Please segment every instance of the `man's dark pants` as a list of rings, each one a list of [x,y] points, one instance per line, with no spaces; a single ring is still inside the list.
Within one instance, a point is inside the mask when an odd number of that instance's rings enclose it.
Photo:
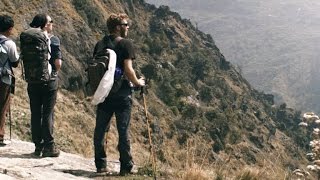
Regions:
[[[110,128],[111,117],[115,113],[116,118],[116,122],[119,138],[118,145],[118,149],[120,156],[121,169],[125,168],[133,168],[131,167],[125,167],[129,164],[132,164],[132,157],[130,152],[129,127],[130,122],[131,110],[132,103],[131,96],[126,97],[115,97],[107,98],[103,103],[99,104],[97,110],[96,125],[94,135],[95,164],[97,169],[104,168],[106,167],[106,154],[104,144],[105,146],[105,134]]]
[[[54,142],[53,133],[53,114],[57,96],[57,89],[53,87],[53,82],[46,84],[34,84],[28,83],[28,93],[30,101],[31,117],[31,125],[32,139],[36,146],[36,147],[44,143],[44,146],[47,147],[51,146]]]
[[[5,116],[10,104],[10,85],[8,85],[0,81],[0,139],[3,140],[5,131]]]

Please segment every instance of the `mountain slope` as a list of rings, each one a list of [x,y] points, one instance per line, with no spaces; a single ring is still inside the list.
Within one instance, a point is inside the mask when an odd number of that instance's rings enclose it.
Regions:
[[[163,4],[168,5],[175,11],[181,13],[183,17],[190,18],[192,22],[196,24],[198,28],[212,35],[220,49],[227,59],[238,66],[246,79],[256,88],[265,92],[274,94],[277,102],[286,102],[289,106],[298,108],[305,111],[315,111],[320,112],[320,107],[317,102],[319,101],[319,77],[317,68],[319,64],[318,60],[319,52],[319,18],[318,12],[320,8],[320,3],[316,1],[283,0],[279,1],[256,1],[252,0],[238,1],[232,1],[218,0],[212,1],[204,0],[196,4],[190,0],[181,0],[175,1],[161,0],[157,1],[151,0],[146,1],[158,5]]]
[[[295,168],[306,164],[306,160],[303,156],[305,145],[308,139],[303,139],[304,131],[300,131],[296,125],[300,119],[300,113],[288,108],[283,104],[280,108],[274,105],[273,95],[265,94],[254,89],[250,85],[235,68],[221,53],[211,36],[200,31],[189,21],[181,18],[179,14],[172,12],[166,7],[157,8],[146,3],[142,0],[104,1],[76,0],[57,0],[53,1],[0,1],[0,10],[14,16],[17,26],[17,31],[14,36],[18,42],[18,35],[27,25],[36,12],[48,12],[53,18],[55,25],[55,32],[61,39],[63,52],[65,59],[60,77],[62,89],[60,90],[56,110],[56,126],[55,131],[58,146],[67,152],[77,152],[89,157],[93,156],[93,149],[92,140],[94,124],[94,113],[95,107],[90,106],[90,98],[85,97],[85,73],[86,61],[92,53],[93,46],[104,34],[104,24],[109,14],[113,12],[125,12],[133,19],[129,34],[137,51],[136,67],[139,74],[144,74],[148,80],[148,91],[146,98],[147,109],[153,135],[152,140],[155,147],[158,167],[161,175],[177,178],[181,177],[181,173],[196,166],[201,168],[213,176],[218,176],[221,171],[227,176],[232,178],[243,171],[240,167],[268,168],[277,173],[262,172],[260,173],[275,179],[280,179]],[[145,113],[143,107],[143,101],[137,91],[135,94],[131,125],[132,148],[135,163],[150,169],[150,157]],[[30,140],[28,99],[26,95],[26,83],[18,77],[16,95],[13,102],[13,123],[14,133],[23,139]],[[117,135],[113,124],[108,137],[108,158],[117,159]],[[16,76],[20,77],[19,70]]]

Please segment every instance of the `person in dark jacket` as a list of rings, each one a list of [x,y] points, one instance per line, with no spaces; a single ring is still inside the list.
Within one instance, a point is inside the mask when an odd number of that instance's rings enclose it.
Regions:
[[[49,57],[49,62],[51,69],[51,77],[49,81],[44,83],[33,83],[29,82],[27,89],[30,101],[31,117],[31,127],[32,139],[35,145],[34,155],[38,156],[47,157],[58,157],[60,154],[60,150],[56,146],[54,140],[53,132],[54,126],[54,107],[56,102],[58,86],[58,82],[57,73],[61,66],[62,61],[61,60],[60,41],[58,37],[48,34],[51,33],[53,28],[53,22],[50,16],[45,14],[39,14],[34,17],[32,22],[30,23],[31,28],[39,28],[46,34],[49,48],[50,52]]]
[[[98,173],[107,172],[106,168],[107,164],[106,158],[107,158],[104,146],[105,142],[105,132],[108,132],[110,126],[111,118],[115,113],[116,119],[116,123],[119,137],[118,144],[118,150],[120,154],[120,175],[125,175],[131,172],[133,165],[133,159],[130,150],[129,129],[131,114],[132,99],[131,98],[132,88],[130,84],[137,86],[144,86],[145,82],[144,78],[137,78],[136,74],[133,68],[132,64],[135,58],[135,54],[132,42],[126,38],[129,30],[128,17],[126,14],[111,14],[107,21],[108,30],[110,34],[106,36],[96,44],[93,55],[94,55],[107,48],[112,49],[116,52],[117,58],[117,66],[123,71],[126,78],[117,92],[110,93],[102,103],[98,104],[96,119],[96,124],[94,132],[94,141],[95,165]]]

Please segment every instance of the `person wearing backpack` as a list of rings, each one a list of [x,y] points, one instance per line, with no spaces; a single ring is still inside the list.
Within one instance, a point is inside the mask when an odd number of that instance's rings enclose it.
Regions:
[[[118,150],[120,154],[120,175],[125,175],[131,172],[133,166],[133,162],[130,150],[129,129],[132,101],[131,97],[132,89],[130,82],[135,86],[144,86],[145,82],[144,78],[137,78],[134,70],[132,64],[135,58],[135,54],[132,42],[126,38],[128,34],[129,26],[128,22],[129,18],[126,14],[111,14],[107,20],[107,27],[110,34],[106,36],[95,45],[93,56],[107,49],[111,49],[115,51],[117,57],[116,62],[117,65],[126,77],[122,82],[120,89],[115,92],[110,92],[103,102],[99,103],[97,107],[96,124],[94,132],[94,141],[95,163],[97,173],[107,172],[106,168],[107,164],[106,157],[107,157],[104,146],[105,142],[105,132],[108,132],[110,126],[111,118],[115,113],[118,133],[119,137],[118,144]],[[115,74],[121,74],[121,72],[115,72]]]
[[[0,145],[4,145],[4,137],[5,131],[4,133],[5,123],[5,116],[10,104],[10,90],[13,85],[13,72],[12,67],[17,67],[19,62],[19,56],[17,50],[16,44],[12,40],[7,38],[12,34],[12,32],[14,25],[14,20],[10,16],[6,15],[1,15],[0,18]]]
[[[53,71],[58,67],[52,68],[52,65],[58,64],[60,69],[61,63],[61,55],[60,48],[52,49],[53,45],[50,40],[49,34],[52,30],[53,26],[53,22],[50,16],[46,14],[37,14],[33,19],[28,30],[24,31],[20,36],[21,48],[21,58],[23,61],[25,74],[25,78],[28,84],[27,90],[30,102],[31,118],[31,128],[32,140],[35,145],[35,150],[33,154],[36,156],[49,157],[58,157],[60,154],[60,150],[56,147],[53,136],[54,120],[53,115],[54,107],[56,102],[58,85],[57,84],[57,79],[55,76],[52,80]],[[52,58],[56,61],[55,63]]]

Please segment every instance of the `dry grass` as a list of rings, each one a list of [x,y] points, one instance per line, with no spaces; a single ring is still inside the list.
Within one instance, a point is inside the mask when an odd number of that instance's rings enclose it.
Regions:
[[[237,175],[235,179],[240,180],[257,180],[267,178],[263,176],[263,174],[260,170],[254,169],[247,169],[245,170],[238,175]]]
[[[184,169],[179,172],[180,175],[181,173],[181,178],[185,180],[206,180],[210,179],[210,174],[213,175],[210,173],[210,165],[208,161],[208,155],[211,150],[210,148],[211,147],[204,144],[203,145],[201,140],[197,138],[191,138],[187,140],[187,142],[185,150],[181,152],[184,156],[185,158],[185,162]]]
[[[284,169],[285,164],[290,164],[290,158],[283,152],[265,153],[263,152],[256,156],[260,157],[255,164],[254,164],[250,166],[246,165],[241,168],[239,168],[239,170],[235,172],[235,179],[240,180],[275,180],[273,179],[282,180],[289,179],[290,175],[289,169]]]
[[[199,168],[194,168],[196,167],[187,169],[185,173],[184,174],[182,179],[185,180],[208,180],[211,178],[209,177],[208,176],[207,171],[206,173],[203,169]]]
[[[227,154],[224,152],[219,153],[219,159],[216,159],[214,164],[209,161],[209,157],[212,152],[210,144],[206,144],[198,137],[191,137],[187,142],[185,146],[179,148],[180,150],[171,151],[175,145],[167,142],[165,152],[166,159],[171,167],[175,167],[172,174],[173,179],[182,179],[186,180],[201,179],[225,180],[229,179],[246,180],[253,180],[257,179],[266,180],[275,180],[273,179],[285,180],[291,178],[290,170],[283,167],[298,163],[293,161],[288,155],[285,147],[279,143],[273,145],[281,146],[279,152],[274,152],[270,149],[269,153],[265,152],[259,152],[256,154],[257,160],[256,164],[249,165],[241,158],[235,158],[234,154],[241,153],[237,151]],[[249,144],[233,145],[233,149],[243,149],[245,147],[250,150]],[[164,172],[169,172],[166,169]],[[164,168],[160,169],[163,171]]]

